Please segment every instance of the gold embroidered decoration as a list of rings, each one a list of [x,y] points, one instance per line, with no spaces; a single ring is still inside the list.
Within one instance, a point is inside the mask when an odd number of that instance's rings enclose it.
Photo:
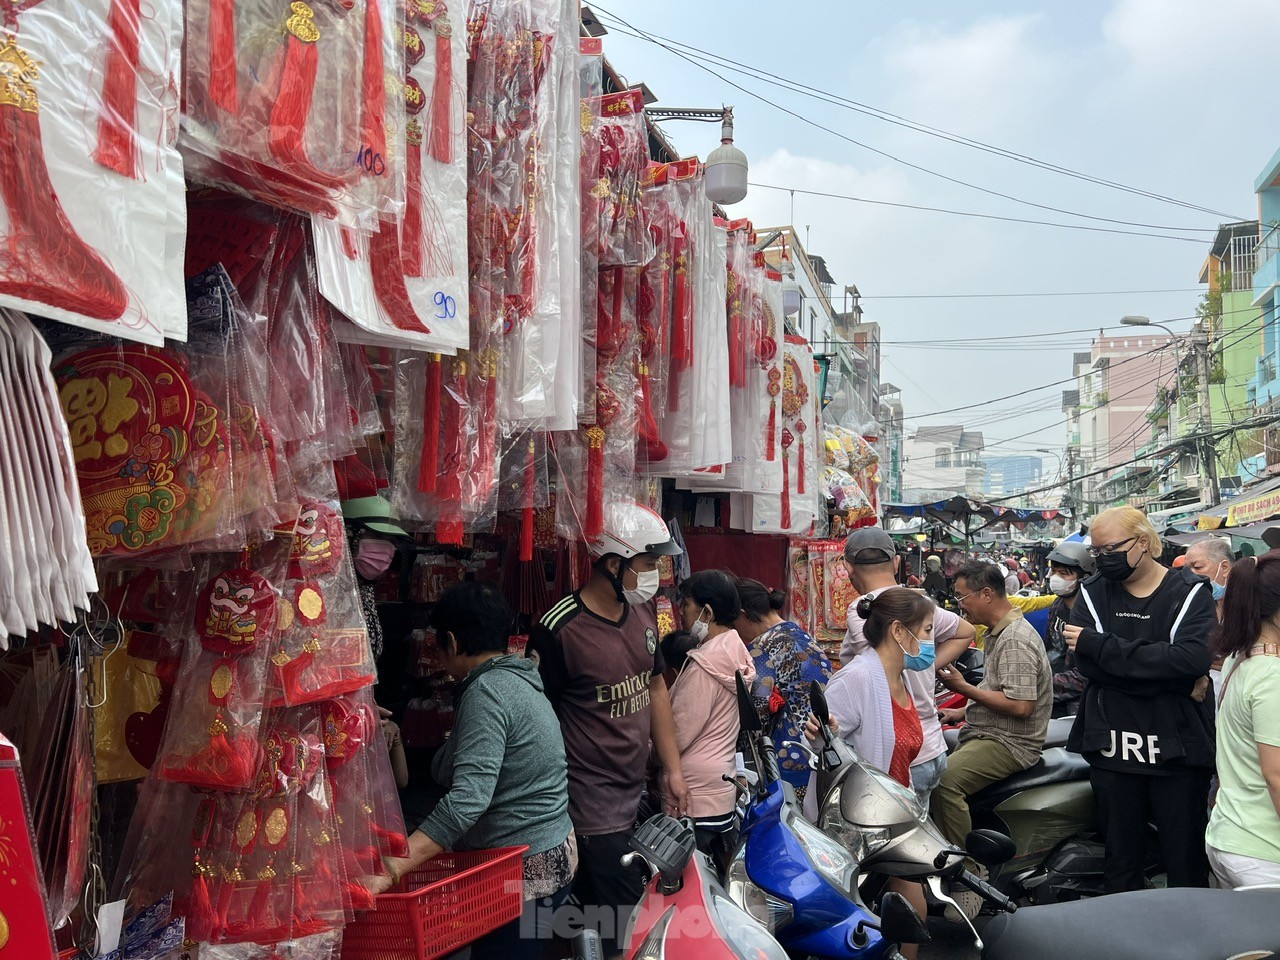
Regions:
[[[229,730],[226,724],[220,717],[216,717],[208,729],[210,736],[219,736],[224,734]]]
[[[294,2],[289,6],[294,15],[286,19],[286,30],[303,43],[315,43],[321,36],[319,31],[314,22],[314,10],[304,2]]]
[[[308,587],[299,592],[297,602],[299,614],[307,620],[313,622],[317,621],[323,613],[324,603],[322,595],[315,589]]]
[[[245,848],[249,846],[257,832],[257,819],[253,811],[246,811],[242,816],[237,824],[235,835],[235,841],[238,847]]]
[[[283,603],[279,604],[278,625],[277,629],[282,633],[292,627],[295,617],[293,607],[287,603]]]
[[[210,688],[216,699],[221,700],[226,698],[231,688],[233,681],[233,675],[231,669],[225,664],[221,664],[214,671],[210,680]]]
[[[288,817],[283,807],[276,807],[266,819],[263,826],[263,833],[269,845],[274,847],[284,838],[288,829]]]
[[[271,658],[273,664],[278,667],[283,667],[293,659],[286,653],[284,651],[280,651]]]
[[[5,42],[0,47],[0,106],[12,106],[24,111],[38,114],[39,106],[35,83],[39,78],[39,63],[19,47],[15,36],[7,35]]]
[[[318,638],[313,636],[302,648],[305,653],[318,654],[322,648]]]

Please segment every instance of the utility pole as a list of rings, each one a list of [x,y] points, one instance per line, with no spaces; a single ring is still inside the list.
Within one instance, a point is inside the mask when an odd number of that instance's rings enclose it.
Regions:
[[[1208,331],[1202,328],[1195,335],[1195,348],[1199,370],[1198,387],[1200,413],[1198,431],[1201,435],[1199,445],[1201,460],[1201,501],[1210,507],[1219,504],[1216,452],[1216,447],[1211,437],[1212,423],[1210,408],[1210,355]]]

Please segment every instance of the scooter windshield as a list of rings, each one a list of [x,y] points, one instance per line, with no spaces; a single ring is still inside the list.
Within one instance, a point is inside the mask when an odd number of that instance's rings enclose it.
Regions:
[[[840,791],[840,810],[843,821],[857,826],[871,828],[879,827],[888,828],[911,826],[924,821],[925,815],[913,791],[868,764],[860,764],[848,772]]]

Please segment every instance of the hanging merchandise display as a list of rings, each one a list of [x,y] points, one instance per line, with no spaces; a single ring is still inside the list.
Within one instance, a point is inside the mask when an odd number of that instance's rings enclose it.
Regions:
[[[468,346],[469,316],[465,244],[458,241],[467,230],[467,170],[465,120],[466,39],[462,14],[441,0],[430,3],[407,2],[402,32],[405,168],[404,204],[398,216],[384,210],[368,234],[353,230],[347,221],[317,215],[313,221],[320,292],[352,323],[339,325],[339,337],[360,342],[452,353]]]
[[[0,9],[4,30],[0,47],[0,196],[5,208],[3,235],[7,255],[0,266],[0,304],[152,344],[183,335],[182,318],[167,315],[181,299],[181,277],[165,252],[185,221],[182,193],[169,188],[181,179],[182,164],[168,132],[168,81],[176,71],[179,48],[170,41],[183,12],[178,0],[159,0],[141,17],[135,0],[19,0]]]
[[[803,338],[787,335],[782,350],[780,405],[778,420],[782,483],[781,491],[777,496],[762,494],[751,496],[751,529],[757,532],[808,534],[825,510],[825,501],[818,482],[822,459],[819,455],[820,421],[817,398],[817,377],[812,348]]]
[[[71,438],[66,420],[58,414],[57,387],[49,371],[51,353],[43,338],[24,314],[0,309],[0,376],[6,386],[0,409],[0,482],[4,489],[0,523],[0,649],[7,649],[9,635],[23,636],[39,626],[75,621],[76,611],[85,609],[98,584],[84,536],[84,514],[75,472]]]

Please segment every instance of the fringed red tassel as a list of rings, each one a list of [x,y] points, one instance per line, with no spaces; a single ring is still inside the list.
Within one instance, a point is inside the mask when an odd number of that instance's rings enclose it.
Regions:
[[[185,931],[188,938],[198,942],[211,939],[214,931],[215,917],[203,866],[197,861],[187,910]]]
[[[249,785],[262,754],[255,737],[243,736],[232,739],[228,737],[222,724],[222,730],[210,736],[209,746],[184,760],[179,757],[167,757],[163,767],[163,778],[169,781],[216,789],[231,790]]]
[[[350,881],[346,884],[347,895],[351,908],[355,911],[365,911],[373,909],[375,905],[375,897],[367,888],[358,883]]]
[[[401,225],[401,260],[405,277],[419,277],[423,276],[423,236],[422,215],[423,199],[422,176],[422,131],[417,119],[410,119],[406,129],[406,203]]]
[[[436,36],[435,74],[432,92],[430,137],[428,146],[432,157],[443,163],[451,163],[453,159],[451,128],[451,104],[453,97],[452,64],[452,25],[447,15],[442,15],[433,23]]]
[[[126,177],[138,179],[139,150],[136,132],[137,98],[140,40],[140,0],[112,0],[108,16],[109,48],[106,64],[102,106],[99,118],[97,147],[94,154],[95,162]]]
[[[408,840],[405,834],[389,830],[374,823],[373,832],[378,841],[383,855],[398,858],[408,858]]]
[[[467,471],[465,456],[464,405],[467,383],[467,362],[460,357],[453,360],[453,375],[449,387],[441,392],[442,423],[441,438],[444,445],[436,496],[440,502],[440,512],[436,527],[436,539],[439,544],[460,546],[463,542],[464,530],[461,508],[463,479]]]
[[[236,46],[237,33],[235,0],[210,0],[209,17],[210,70],[209,91],[214,103],[228,113],[237,114],[239,109],[238,72]]]
[[[380,0],[366,0],[364,56],[362,68],[362,147],[385,158],[387,150],[386,121],[386,83],[384,53],[384,33]]]
[[[436,525],[436,540],[439,544],[449,546],[463,546],[465,532],[463,519],[457,511],[457,504],[453,504],[450,509],[454,512],[441,516]]]
[[[639,433],[645,447],[646,459],[651,463],[656,463],[666,459],[669,452],[667,445],[662,441],[659,427],[653,409],[651,394],[651,380],[647,365],[642,362],[638,365],[638,376],[640,388],[640,403],[637,411],[639,418]]]
[[[532,561],[534,553],[535,508],[537,479],[536,448],[535,443],[531,440],[528,445],[523,479],[524,487],[519,560],[526,563]]]
[[[404,330],[430,334],[430,329],[419,319],[408,292],[401,263],[396,224],[381,217],[369,241],[369,258],[374,290],[379,302],[397,328]]]
[[[777,411],[777,403],[776,399],[770,398],[770,409],[766,432],[766,460],[773,463],[776,459],[776,433]]]
[[[740,310],[731,309],[728,316],[729,338],[729,380],[730,386],[740,388],[746,386],[746,360],[745,327]]]
[[[42,303],[95,319],[112,320],[119,318],[128,306],[128,295],[120,280],[100,255],[80,238],[66,216],[48,174],[38,117],[39,105],[34,87],[38,66],[17,44],[16,38],[9,36],[0,47],[0,56],[23,65],[10,76],[10,89],[20,94],[22,103],[0,105],[0,190],[9,218],[4,269],[0,273],[0,292],[26,300]]]
[[[801,495],[805,495],[805,446],[803,434],[798,439],[798,469],[797,492]]]
[[[442,379],[442,362],[439,354],[430,354],[427,359],[426,378],[423,412],[424,435],[420,457],[417,487],[420,492],[433,493],[437,490],[440,429],[440,395]]]
[[[687,240],[681,235],[677,235],[673,242],[673,249],[675,268],[672,341],[671,342],[671,358],[674,365],[681,369],[686,369],[691,365],[693,348],[692,341],[692,315],[688,274]]]
[[[306,155],[305,139],[319,66],[318,42],[320,35],[309,7],[298,5],[307,9],[306,14],[296,12],[286,22],[286,50],[279,91],[269,121],[268,144],[271,155],[289,172],[308,180],[325,189],[335,189],[344,185],[342,180],[315,167]]]
[[[268,877],[259,877],[246,919],[245,926],[247,930],[265,931],[274,929],[277,921],[272,909],[272,895],[275,877],[273,872]]]
[[[788,531],[791,527],[790,481],[789,474],[789,455],[784,446],[782,455],[783,467],[783,482],[780,503],[780,525],[783,531]]]
[[[476,490],[483,494],[493,488],[495,482],[498,456],[497,447],[498,414],[497,407],[497,392],[499,371],[496,351],[488,351],[482,374],[485,378],[483,398],[483,408],[480,412],[478,461],[476,465]]]
[[[589,542],[599,538],[604,528],[604,447],[606,436],[605,432],[600,426],[593,426],[586,431],[588,454],[587,485],[587,508],[584,535]]]
[[[316,660],[315,651],[319,644],[317,639],[304,644],[302,651],[298,655],[277,668],[279,682],[286,704],[301,704],[315,698],[315,692],[303,687],[303,677]]]

